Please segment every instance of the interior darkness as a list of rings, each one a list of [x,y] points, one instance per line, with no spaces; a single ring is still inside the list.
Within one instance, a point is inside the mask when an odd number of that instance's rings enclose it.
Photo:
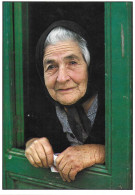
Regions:
[[[36,117],[40,115],[44,117],[47,114],[52,114],[51,109],[52,111],[52,106],[45,97],[44,92],[44,88],[37,73],[35,61],[35,50],[37,42],[40,36],[47,27],[53,22],[57,20],[61,20],[63,19],[68,20],[72,20],[76,22],[86,29],[89,33],[92,43],[93,53],[91,57],[91,64],[94,68],[93,77],[97,82],[99,86],[104,86],[104,3],[94,2],[96,3],[90,2],[28,2],[29,28],[29,40],[28,44],[29,48],[28,55],[29,64],[26,66],[24,62],[24,101],[25,123],[25,137],[31,136],[29,132],[31,128],[30,124],[34,122]]]

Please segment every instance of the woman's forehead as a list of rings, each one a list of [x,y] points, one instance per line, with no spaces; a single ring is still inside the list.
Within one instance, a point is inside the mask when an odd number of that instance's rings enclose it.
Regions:
[[[58,42],[58,43],[54,45],[50,45],[46,47],[44,54],[44,61],[46,58],[49,59],[47,58],[62,56],[63,58],[68,57],[68,59],[70,55],[70,58],[77,58],[78,56],[78,59],[80,55],[82,55],[81,49],[80,48],[78,44],[79,43],[77,43],[73,41],[61,41],[63,42]]]

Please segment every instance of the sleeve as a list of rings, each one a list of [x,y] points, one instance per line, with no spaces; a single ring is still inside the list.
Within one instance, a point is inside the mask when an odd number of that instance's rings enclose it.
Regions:
[[[27,112],[26,114],[25,112],[24,121],[24,127],[25,131],[24,133],[25,141],[24,139],[25,143],[29,140],[35,137],[40,137],[43,135],[40,135],[40,130],[42,127],[42,122],[40,118],[36,113],[32,112]]]
[[[65,134],[63,132],[62,127],[56,115],[56,112],[51,112],[47,113],[43,116],[42,114],[42,116],[36,113],[30,112],[25,114],[25,143],[29,140],[35,137],[41,138],[42,137],[47,137],[49,141],[52,146],[55,153],[59,153],[66,149],[69,145],[69,143],[67,139]]]

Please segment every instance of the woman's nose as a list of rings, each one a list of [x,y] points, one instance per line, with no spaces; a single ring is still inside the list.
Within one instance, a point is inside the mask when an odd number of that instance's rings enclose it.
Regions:
[[[69,80],[70,80],[70,78],[68,74],[67,68],[65,67],[60,67],[58,72],[57,81],[58,82],[64,83],[65,82]]]

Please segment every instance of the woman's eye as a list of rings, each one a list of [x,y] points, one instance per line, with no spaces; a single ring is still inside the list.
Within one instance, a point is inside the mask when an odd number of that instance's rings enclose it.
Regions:
[[[69,64],[74,65],[78,63],[75,61],[70,61]]]
[[[49,65],[47,68],[47,70],[51,70],[57,67],[55,66],[57,65]]]

